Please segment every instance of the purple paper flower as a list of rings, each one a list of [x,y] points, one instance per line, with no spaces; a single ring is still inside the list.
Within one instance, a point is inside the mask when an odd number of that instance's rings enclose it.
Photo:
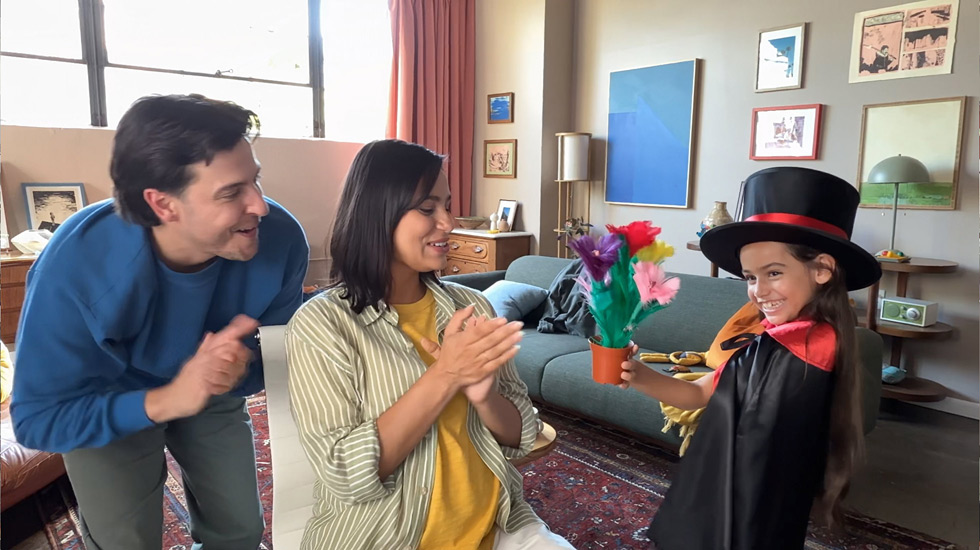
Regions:
[[[610,268],[618,260],[618,251],[623,242],[618,235],[608,234],[601,237],[598,242],[590,235],[584,235],[570,242],[569,246],[579,255],[587,272],[593,281],[602,281]]]

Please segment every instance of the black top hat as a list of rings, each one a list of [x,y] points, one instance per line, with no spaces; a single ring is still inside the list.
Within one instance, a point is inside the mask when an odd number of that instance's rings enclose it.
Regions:
[[[747,177],[743,189],[741,221],[715,227],[705,233],[700,242],[701,251],[711,261],[726,271],[741,276],[740,250],[744,246],[755,242],[770,241],[805,245],[833,256],[845,271],[848,291],[866,288],[881,278],[881,269],[877,260],[868,252],[850,241],[856,212],[860,197],[856,189],[845,181],[835,176],[813,169],[790,167],[775,167],[759,171]]]

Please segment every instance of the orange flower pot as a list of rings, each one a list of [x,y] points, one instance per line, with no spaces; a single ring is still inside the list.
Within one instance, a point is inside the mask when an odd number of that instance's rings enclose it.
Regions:
[[[605,384],[617,384],[621,383],[622,363],[629,359],[633,345],[632,341],[627,348],[609,348],[600,346],[601,336],[596,336],[589,339],[592,355],[592,370],[593,380],[598,383]]]

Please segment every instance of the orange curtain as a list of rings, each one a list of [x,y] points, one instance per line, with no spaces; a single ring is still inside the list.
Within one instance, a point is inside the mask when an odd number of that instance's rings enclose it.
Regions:
[[[458,216],[469,216],[471,204],[474,120],[475,38],[475,0],[388,0],[392,24],[393,56],[391,85],[386,134],[388,138],[396,138],[421,144],[439,153],[448,155],[446,170],[452,195],[452,213]]]

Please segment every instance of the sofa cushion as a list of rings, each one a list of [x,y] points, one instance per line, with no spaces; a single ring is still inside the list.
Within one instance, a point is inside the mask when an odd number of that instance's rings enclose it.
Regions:
[[[515,260],[508,266],[505,276],[506,280],[530,284],[545,289],[550,287],[557,274],[561,272],[573,259],[556,258],[541,256],[525,256]]]
[[[490,302],[498,316],[504,317],[509,321],[519,320],[539,306],[547,298],[548,291],[536,286],[512,281],[502,280],[494,283],[482,292]]]
[[[591,379],[591,351],[584,351],[565,355],[546,364],[541,382],[541,395],[544,401],[658,440],[679,447],[681,442],[676,429],[666,433],[661,433],[664,423],[659,401],[634,389],[623,390],[617,386],[597,384]],[[704,367],[691,367],[698,372],[711,370]],[[654,364],[650,368],[660,368],[668,365]]]
[[[747,302],[746,282],[738,280],[713,278],[695,275],[670,273],[681,280],[680,290],[670,305],[645,319],[634,332],[633,340],[641,347],[663,352],[684,351],[707,351],[716,335],[730,317]]]
[[[555,358],[565,354],[589,349],[588,341],[584,338],[565,334],[551,334],[539,333],[533,327],[523,329],[523,339],[520,344],[521,348],[514,361],[521,378],[527,386],[529,396],[533,398],[541,398],[541,383],[542,375],[546,365]]]

